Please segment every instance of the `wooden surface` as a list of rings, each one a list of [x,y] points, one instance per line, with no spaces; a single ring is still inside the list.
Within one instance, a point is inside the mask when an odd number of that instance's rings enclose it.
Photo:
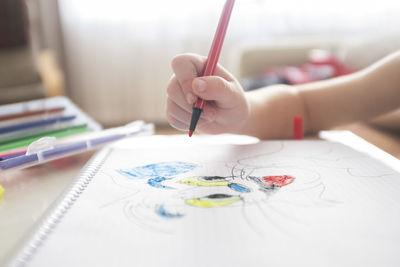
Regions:
[[[379,128],[363,123],[354,123],[356,124],[347,125],[335,128],[338,130],[348,130],[359,136],[384,151],[399,159],[400,159],[400,132],[386,130]]]

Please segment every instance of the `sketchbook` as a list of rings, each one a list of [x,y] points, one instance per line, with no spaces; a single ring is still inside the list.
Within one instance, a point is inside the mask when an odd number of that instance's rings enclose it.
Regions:
[[[399,161],[370,145],[370,153],[337,142],[322,140],[284,141],[259,141],[253,138],[229,136],[195,137],[190,140],[185,136],[152,136],[123,140],[98,152],[87,165],[71,186],[48,213],[33,233],[9,261],[10,266],[240,266],[400,266],[400,184]]]

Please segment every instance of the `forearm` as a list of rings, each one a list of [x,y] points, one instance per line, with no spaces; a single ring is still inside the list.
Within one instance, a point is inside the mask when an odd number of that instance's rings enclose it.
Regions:
[[[384,115],[376,117],[369,121],[370,124],[383,128],[385,128],[394,131],[400,132],[400,109],[397,109],[391,112],[387,113],[384,114]]]
[[[310,129],[315,132],[324,129],[328,129],[335,126],[356,121],[365,120],[393,110],[400,106],[400,53],[399,52],[389,56],[367,68],[359,72],[339,78],[298,86],[301,98],[303,99],[306,111],[308,115]]]
[[[240,133],[256,136],[263,139],[284,138],[291,138],[293,134],[293,117],[298,115],[303,117],[303,127],[305,134],[331,128],[338,125],[371,118],[395,109],[400,106],[400,52],[397,52],[362,71],[342,77],[319,82],[311,83],[295,87],[282,85],[272,86],[246,93],[246,97],[250,107],[250,114],[247,123]]]

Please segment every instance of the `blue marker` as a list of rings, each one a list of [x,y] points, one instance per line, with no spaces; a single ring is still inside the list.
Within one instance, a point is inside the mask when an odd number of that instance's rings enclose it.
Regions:
[[[37,120],[18,124],[1,127],[0,128],[0,134],[3,134],[33,128],[45,126],[62,122],[69,121],[70,121],[76,118],[75,114],[70,116],[62,116],[54,118]]]

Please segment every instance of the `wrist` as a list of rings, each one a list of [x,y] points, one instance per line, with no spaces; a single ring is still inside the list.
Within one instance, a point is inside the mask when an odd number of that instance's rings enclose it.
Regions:
[[[303,116],[304,128],[307,133],[308,126],[308,116],[306,110],[304,101],[302,100],[301,93],[298,89],[292,86],[284,85],[275,85],[245,93],[249,108],[249,115],[241,133],[243,134],[255,136],[261,139],[287,139],[293,137],[293,120],[295,116]]]
[[[247,92],[245,93],[245,97],[247,104],[247,116],[245,121],[244,121],[242,126],[237,133],[239,134],[246,135],[254,136],[260,138],[262,138],[261,134],[260,136],[261,131],[260,126],[261,122],[257,120],[259,120],[260,105],[261,107],[262,105],[262,100],[255,91],[250,91],[252,92]]]

